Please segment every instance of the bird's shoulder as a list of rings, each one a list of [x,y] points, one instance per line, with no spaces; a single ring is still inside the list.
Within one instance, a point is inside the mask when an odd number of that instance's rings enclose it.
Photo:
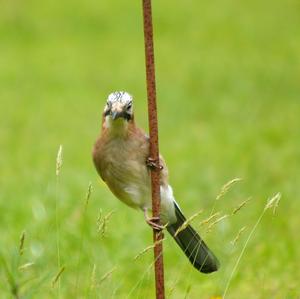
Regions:
[[[144,130],[137,126],[133,124],[130,124],[128,127],[128,138],[127,136],[126,141],[128,144],[130,148],[131,146],[133,150],[138,150],[145,155],[148,155],[149,153],[149,138],[145,132],[144,131]]]
[[[136,134],[136,139],[144,140],[143,141],[143,145],[145,152],[146,157],[149,157],[150,153],[150,139],[148,135],[144,132],[144,130],[138,127],[135,127],[134,132],[135,136]],[[168,177],[168,169],[165,161],[162,155],[160,153],[159,158],[159,163],[162,168],[161,175],[161,184],[166,185],[167,185]]]
[[[108,131],[106,129],[102,129],[100,136],[99,136],[94,144],[92,152],[92,158],[97,171],[103,180],[105,181],[105,180],[102,174],[103,162],[105,162],[104,155],[105,157],[105,147],[109,139]]]

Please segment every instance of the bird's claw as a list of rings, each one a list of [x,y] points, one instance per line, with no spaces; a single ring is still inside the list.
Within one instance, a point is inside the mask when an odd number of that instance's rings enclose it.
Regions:
[[[161,171],[163,168],[164,167],[159,164],[159,160],[156,160],[150,157],[148,157],[146,161],[146,165],[151,169],[157,170]]]
[[[152,217],[147,219],[146,220],[147,224],[155,230],[159,232],[163,230],[164,228],[164,226],[160,225],[159,222],[159,217]]]
[[[161,231],[165,228],[164,226],[160,224],[160,218],[158,217],[148,217],[147,212],[147,210],[144,210],[144,214],[146,222],[150,227],[156,231],[160,232]]]

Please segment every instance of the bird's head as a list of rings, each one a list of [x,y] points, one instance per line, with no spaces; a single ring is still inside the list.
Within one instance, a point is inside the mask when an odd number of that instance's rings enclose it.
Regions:
[[[129,121],[133,119],[133,105],[132,96],[126,92],[122,91],[112,92],[108,97],[107,102],[104,109],[104,114],[105,118],[111,122],[114,122],[118,120],[125,121]]]

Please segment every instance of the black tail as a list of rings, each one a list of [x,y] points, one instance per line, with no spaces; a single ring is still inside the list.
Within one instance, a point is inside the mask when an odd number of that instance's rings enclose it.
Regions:
[[[179,227],[181,227],[186,220],[176,203],[174,203],[176,212],[177,222],[166,227],[169,232],[183,251],[195,268],[201,272],[206,273],[210,273],[218,270],[219,266],[219,262],[215,255],[211,252],[207,246],[196,231],[189,225],[175,236],[175,234]]]

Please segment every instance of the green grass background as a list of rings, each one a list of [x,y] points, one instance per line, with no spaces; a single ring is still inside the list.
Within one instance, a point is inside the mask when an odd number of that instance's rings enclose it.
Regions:
[[[13,298],[4,264],[9,268],[23,298],[154,298],[154,292],[151,250],[135,262],[133,257],[152,243],[151,231],[144,222],[142,214],[130,209],[115,199],[97,176],[91,161],[91,149],[100,129],[101,114],[107,95],[114,90],[126,90],[134,95],[137,122],[147,130],[147,119],[141,1],[69,1],[1,0],[0,21],[0,247],[2,261],[0,269],[0,298]],[[300,298],[299,246],[300,120],[300,3],[295,0],[229,1],[154,1],[153,3],[159,119],[160,149],[168,164],[171,182],[177,199],[188,217],[203,208],[204,212],[195,222],[195,226],[209,215],[222,185],[236,177],[244,178],[216,204],[216,210],[226,215],[247,198],[253,198],[238,214],[221,222],[208,234],[203,227],[199,230],[220,259],[222,266],[219,272],[208,276],[200,274],[194,270],[168,235],[165,244],[165,276],[168,298],[208,298],[222,294],[244,243],[269,198],[278,192],[282,192],[282,199],[275,216],[268,210],[249,244],[228,290],[228,298]],[[104,239],[97,231],[97,219],[101,209],[104,215],[113,210]],[[63,144],[63,165],[59,178],[55,177],[55,161],[59,144]],[[61,265],[66,268],[53,288],[51,282],[59,270],[57,258],[57,237],[58,233]],[[24,254],[20,259],[17,252],[22,231],[26,232]],[[85,214],[84,209],[85,195],[90,181],[93,186],[93,192]],[[247,227],[236,246],[230,244],[242,226]],[[24,270],[17,270],[19,266],[29,262],[35,263]],[[114,272],[101,282],[101,277],[115,268]],[[59,230],[55,229],[57,215]],[[94,289],[91,280],[96,282]]]

